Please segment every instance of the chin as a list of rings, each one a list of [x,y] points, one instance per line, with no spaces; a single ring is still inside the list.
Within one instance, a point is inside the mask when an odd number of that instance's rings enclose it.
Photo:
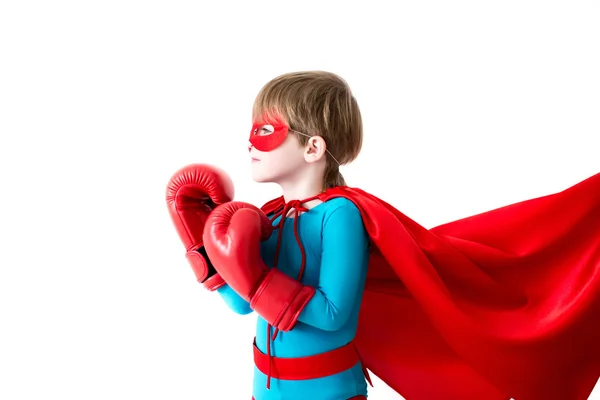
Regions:
[[[282,172],[275,168],[273,168],[264,163],[258,162],[251,165],[251,176],[254,181],[260,183],[272,183],[276,181]]]
[[[273,177],[267,174],[259,172],[260,171],[252,171],[251,176],[254,181],[258,183],[268,183],[273,181]]]
[[[254,176],[252,177],[255,182],[260,183],[268,183],[269,181],[269,180],[258,177],[254,177]]]

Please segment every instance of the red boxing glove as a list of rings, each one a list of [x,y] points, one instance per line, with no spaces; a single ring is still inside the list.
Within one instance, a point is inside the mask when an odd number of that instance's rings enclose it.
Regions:
[[[242,297],[249,302],[251,307],[273,326],[282,331],[289,331],[294,327],[301,312],[315,292],[314,288],[307,286],[276,269],[270,269],[263,261],[260,254],[260,241],[268,238],[273,230],[270,220],[261,210],[249,204],[241,202],[231,202],[219,206],[209,215],[205,228],[204,238],[206,251],[213,261],[218,272],[227,283]]]
[[[170,215],[177,231],[187,251],[186,256],[198,281],[206,288],[213,291],[224,285],[224,281],[218,274],[204,250],[203,235],[205,225],[208,215],[218,205],[232,200],[234,195],[233,183],[228,175],[223,171],[213,166],[202,164],[193,164],[185,167],[176,172],[170,180],[167,187],[166,199]]]

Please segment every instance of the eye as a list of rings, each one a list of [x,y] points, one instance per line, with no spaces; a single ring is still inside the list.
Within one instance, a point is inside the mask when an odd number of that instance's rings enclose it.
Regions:
[[[274,131],[274,129],[272,125],[263,125],[256,130],[259,131],[254,133],[260,135],[262,136],[272,134]]]

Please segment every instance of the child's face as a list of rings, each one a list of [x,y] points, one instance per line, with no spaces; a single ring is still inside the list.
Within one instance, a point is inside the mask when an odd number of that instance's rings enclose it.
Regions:
[[[257,182],[263,182],[282,183],[294,179],[302,169],[305,164],[304,149],[300,144],[296,136],[287,134],[287,129],[282,131],[280,127],[272,125],[264,124],[266,125],[254,126],[251,135],[255,136],[251,142],[249,149],[251,160],[251,170],[252,178]]]

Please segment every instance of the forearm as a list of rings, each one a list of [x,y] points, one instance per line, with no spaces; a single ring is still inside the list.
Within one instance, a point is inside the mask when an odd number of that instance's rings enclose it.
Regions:
[[[303,323],[325,331],[334,331],[342,329],[349,320],[354,308],[360,305],[355,303],[362,297],[362,287],[351,296],[344,302],[336,304],[327,298],[323,292],[317,290],[312,298],[307,304],[299,316],[298,321]]]
[[[369,256],[369,249],[367,240],[358,240],[350,242],[357,245],[350,252],[343,247],[339,247],[324,252],[319,282],[316,288],[304,285],[281,272],[275,271],[276,277],[270,280],[270,285],[279,287],[279,292],[287,293],[291,296],[276,296],[265,302],[270,306],[274,306],[277,302],[273,299],[286,300],[278,307],[274,307],[271,314],[271,321],[287,320],[292,322],[281,324],[291,330],[297,321],[327,331],[335,331],[343,328],[353,316],[357,315],[365,286]],[[264,318],[268,319],[263,310],[254,308]]]
[[[231,310],[238,314],[244,315],[252,312],[253,311],[250,307],[249,303],[240,296],[227,284],[221,286],[217,291]]]

